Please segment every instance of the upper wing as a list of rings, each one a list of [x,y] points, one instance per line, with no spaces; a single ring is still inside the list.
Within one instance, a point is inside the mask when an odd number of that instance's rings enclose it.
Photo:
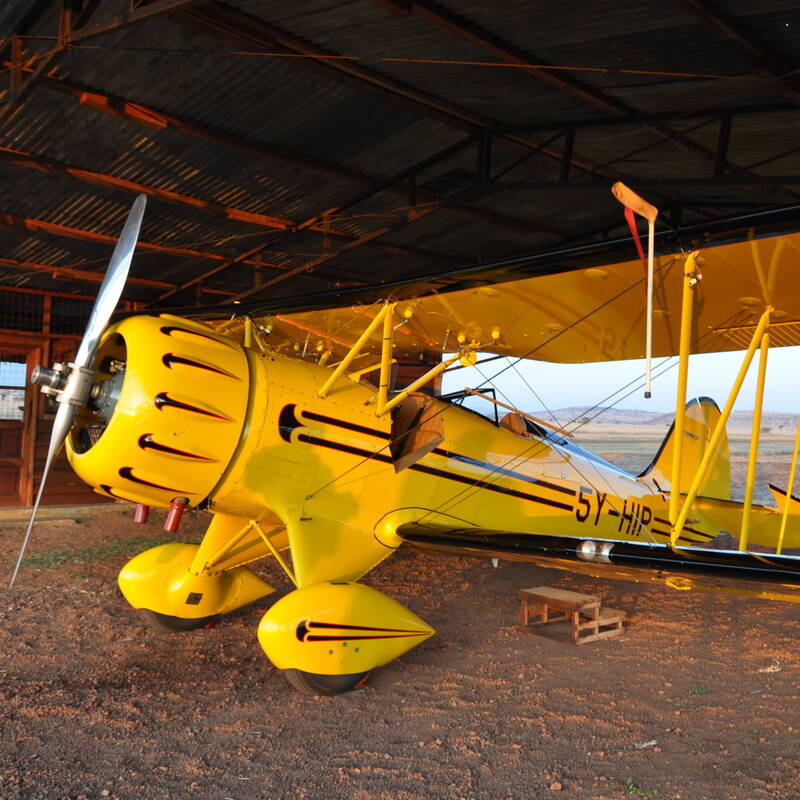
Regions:
[[[637,259],[593,267],[405,299],[397,303],[394,355],[402,358],[456,351],[460,344],[479,345],[480,351],[559,362],[584,362],[643,358],[645,335],[645,289],[643,263]],[[772,305],[772,346],[800,344],[800,282],[797,278],[800,259],[800,233],[793,233],[715,246],[702,250],[702,278],[695,290],[692,352],[716,352],[746,348],[759,316],[767,305]],[[341,354],[353,344],[381,306],[377,303],[297,313],[254,316],[262,330],[270,331],[270,346]],[[678,350],[681,296],[685,254],[673,252],[656,258],[654,297],[654,356],[675,355]],[[364,351],[379,353],[381,332],[378,328]],[[233,334],[242,326],[241,320],[220,324]]]

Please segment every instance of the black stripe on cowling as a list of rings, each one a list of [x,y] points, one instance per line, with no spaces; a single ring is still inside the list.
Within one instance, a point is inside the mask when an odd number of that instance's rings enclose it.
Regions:
[[[360,456],[385,463],[392,463],[392,459],[389,455],[378,453],[349,445],[341,443],[333,442],[303,433],[298,435],[298,440],[303,442],[341,451],[354,455]]]
[[[157,409],[161,410],[165,407],[171,407],[226,421],[231,421],[228,417],[209,411],[200,408],[190,404],[175,400],[169,397],[167,392],[161,392],[156,397],[154,401]]]
[[[683,525],[683,531],[687,531],[693,534],[704,537],[708,538],[709,540],[715,538],[715,534],[709,534],[698,530],[687,525]]]
[[[220,340],[210,335],[195,331],[179,326],[161,326],[160,331],[163,335],[171,336],[173,332],[178,331],[213,341],[217,343],[222,343]]]
[[[237,377],[225,370],[182,356],[170,352],[162,355],[162,362],[166,367],[171,369],[174,364],[179,364],[197,368],[231,378]]]
[[[153,440],[152,435],[148,433],[139,437],[138,442],[138,446],[142,449],[151,449],[162,453],[184,457],[204,461],[214,461],[215,459],[210,458],[161,444]]]
[[[704,537],[710,540],[715,538],[715,534],[709,534],[695,529],[685,524],[682,531],[687,531],[696,535]],[[655,516],[653,517],[653,521],[671,528],[671,524],[668,520]]]
[[[442,477],[472,486],[530,501],[571,512],[573,509],[572,505],[563,503],[513,489],[499,486],[495,484],[448,472],[416,463],[408,468]]]
[[[188,494],[186,492],[152,482],[133,476],[132,467],[123,467],[118,470],[118,474],[125,479],[138,484],[168,491],[172,491],[182,495]]]
[[[417,631],[406,629],[391,629],[368,626],[364,626],[345,624],[340,624],[308,621],[307,626],[309,628],[336,629],[365,631],[385,633],[419,633]]]

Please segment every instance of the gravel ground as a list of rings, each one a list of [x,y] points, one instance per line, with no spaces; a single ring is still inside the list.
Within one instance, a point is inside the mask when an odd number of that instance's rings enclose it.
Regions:
[[[257,644],[256,627],[264,610],[290,587],[272,566],[261,571],[281,592],[206,629],[183,634],[158,634],[125,605],[115,585],[115,575],[127,558],[164,537],[156,520],[144,529],[116,510],[79,521],[37,523],[30,559],[14,591],[0,592],[0,799],[41,798],[296,798],[369,800],[451,798],[644,798],[702,800],[795,800],[800,796],[798,606],[727,594],[678,592],[657,585],[606,581],[527,565],[399,553],[375,570],[366,581],[407,605],[437,629],[437,635],[372,676],[367,689],[334,698],[310,698],[297,694],[269,663]],[[600,595],[608,605],[628,611],[630,624],[623,637],[577,647],[516,631],[517,589],[544,584]],[[21,533],[5,526],[1,572],[8,575]],[[187,541],[197,536],[205,521],[197,517],[184,526]]]

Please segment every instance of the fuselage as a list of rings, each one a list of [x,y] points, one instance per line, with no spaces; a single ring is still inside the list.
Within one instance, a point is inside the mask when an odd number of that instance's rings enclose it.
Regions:
[[[113,413],[96,443],[80,447],[80,431],[69,439],[70,458],[78,474],[99,491],[135,502],[166,507],[177,495],[186,497],[190,505],[228,516],[286,526],[300,584],[335,578],[356,578],[387,556],[400,543],[395,529],[406,522],[428,521],[536,534],[665,542],[669,537],[665,498],[652,486],[581,449],[557,434],[543,430],[522,436],[456,405],[433,398],[429,413],[441,417],[444,440],[425,456],[396,473],[390,448],[391,415],[376,416],[375,387],[341,378],[324,399],[317,394],[331,370],[297,358],[247,348],[198,323],[164,315],[126,318],[107,333],[98,363],[110,354],[125,362],[125,376]],[[703,533],[683,531],[684,542],[702,541]]]

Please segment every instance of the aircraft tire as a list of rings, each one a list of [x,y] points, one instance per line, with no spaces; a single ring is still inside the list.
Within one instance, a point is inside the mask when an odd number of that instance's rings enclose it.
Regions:
[[[164,614],[147,609],[143,609],[142,612],[144,617],[152,627],[162,631],[166,631],[174,633],[188,631],[203,627],[216,618],[214,615],[200,618],[190,619],[177,617]]]
[[[340,675],[325,675],[312,673],[290,668],[283,671],[288,682],[296,689],[302,693],[309,695],[332,696],[357,689],[369,672]]]

